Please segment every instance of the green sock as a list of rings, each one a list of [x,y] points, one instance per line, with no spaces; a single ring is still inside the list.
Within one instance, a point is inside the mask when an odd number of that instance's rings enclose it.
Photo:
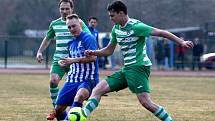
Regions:
[[[159,106],[159,107],[155,113],[154,111],[154,115],[158,118],[163,121],[173,121],[173,120],[168,114],[163,107]]]
[[[97,107],[99,102],[96,100],[98,99],[92,98],[90,99],[89,99],[84,107],[82,108],[84,113],[87,118],[93,110],[97,108],[95,107]]]
[[[57,95],[58,97],[59,87],[53,88],[50,87],[49,89],[50,93],[50,97],[52,101],[53,106],[55,107],[56,103]]]

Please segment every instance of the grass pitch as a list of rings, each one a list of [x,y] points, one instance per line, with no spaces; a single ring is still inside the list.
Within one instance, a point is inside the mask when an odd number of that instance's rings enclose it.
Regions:
[[[175,121],[215,121],[215,82],[214,78],[186,77],[150,77],[151,89],[151,97],[154,102],[163,106],[168,111]],[[52,109],[51,102],[49,98],[48,88],[49,82],[48,84],[49,76],[46,74],[42,75],[32,74],[0,74],[0,121],[46,121],[46,115],[49,110]],[[149,112],[141,106],[137,100],[136,96],[129,91],[130,90],[125,89],[116,93],[109,93],[107,97],[103,97],[99,106],[93,113],[90,117],[88,121],[159,121]]]

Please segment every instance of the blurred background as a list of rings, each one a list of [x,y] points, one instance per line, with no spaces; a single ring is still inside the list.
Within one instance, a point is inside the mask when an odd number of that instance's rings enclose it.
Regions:
[[[195,50],[191,49],[187,50],[179,47],[174,43],[167,41],[163,38],[159,38],[151,37],[147,38],[147,45],[148,55],[153,63],[153,69],[166,70],[195,70],[196,68],[193,68],[195,52],[201,53],[199,56],[206,54],[215,52],[215,0],[140,0],[123,0],[128,7],[129,17],[138,19],[149,25],[159,28],[167,30],[186,40],[197,41],[202,46],[200,50]],[[48,69],[52,59],[52,55],[55,50],[55,42],[54,40],[45,52],[44,57],[46,61],[42,64],[38,64],[35,59],[36,53],[46,32],[51,21],[59,17],[58,0],[0,0],[0,68],[41,68]],[[75,0],[75,12],[86,22],[90,16],[95,16],[98,20],[98,25],[96,28],[99,32],[99,42],[102,46],[102,40],[105,35],[110,33],[113,24],[109,19],[106,8],[107,4],[114,0]],[[123,64],[118,47],[117,49],[112,57],[108,59],[107,67],[112,69]],[[206,69],[214,69],[214,59],[210,60],[210,63],[205,64],[206,59],[202,58],[201,64],[202,68],[197,67],[197,70]]]

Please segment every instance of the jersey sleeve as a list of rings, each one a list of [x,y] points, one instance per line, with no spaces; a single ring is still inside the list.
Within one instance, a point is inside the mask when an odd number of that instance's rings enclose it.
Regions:
[[[133,26],[133,29],[136,35],[139,36],[145,36],[146,37],[150,36],[151,33],[153,29],[152,27],[141,22],[138,23]]]
[[[112,29],[110,43],[112,44],[116,44],[117,42],[115,30],[115,25]]]
[[[80,20],[82,23],[82,29],[84,32],[91,33],[90,31],[84,22],[80,19]]]
[[[91,34],[89,35],[88,36],[85,40],[85,49],[88,50],[96,50],[97,48],[97,44],[96,43],[95,36],[94,38]]]
[[[51,39],[55,37],[55,32],[53,28],[53,23],[51,21],[51,25],[50,23],[49,28],[46,34],[46,37],[49,39]]]

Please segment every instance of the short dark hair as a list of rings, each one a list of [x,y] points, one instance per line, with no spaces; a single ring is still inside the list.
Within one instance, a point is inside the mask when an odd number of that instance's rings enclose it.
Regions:
[[[71,14],[67,16],[66,19],[68,20],[75,19],[79,20],[79,16],[76,14]]]
[[[125,4],[121,1],[117,0],[119,1],[115,1],[109,4],[108,5],[107,10],[110,11],[117,12],[118,14],[121,10],[122,11],[126,14],[127,14],[127,8]]]
[[[73,0],[60,0],[58,5],[59,5],[60,7],[61,3],[66,2],[70,3],[70,7],[73,8],[74,8],[74,5]]]
[[[88,22],[89,21],[92,19],[96,20],[97,22],[98,20],[95,16],[91,16],[88,18]]]

